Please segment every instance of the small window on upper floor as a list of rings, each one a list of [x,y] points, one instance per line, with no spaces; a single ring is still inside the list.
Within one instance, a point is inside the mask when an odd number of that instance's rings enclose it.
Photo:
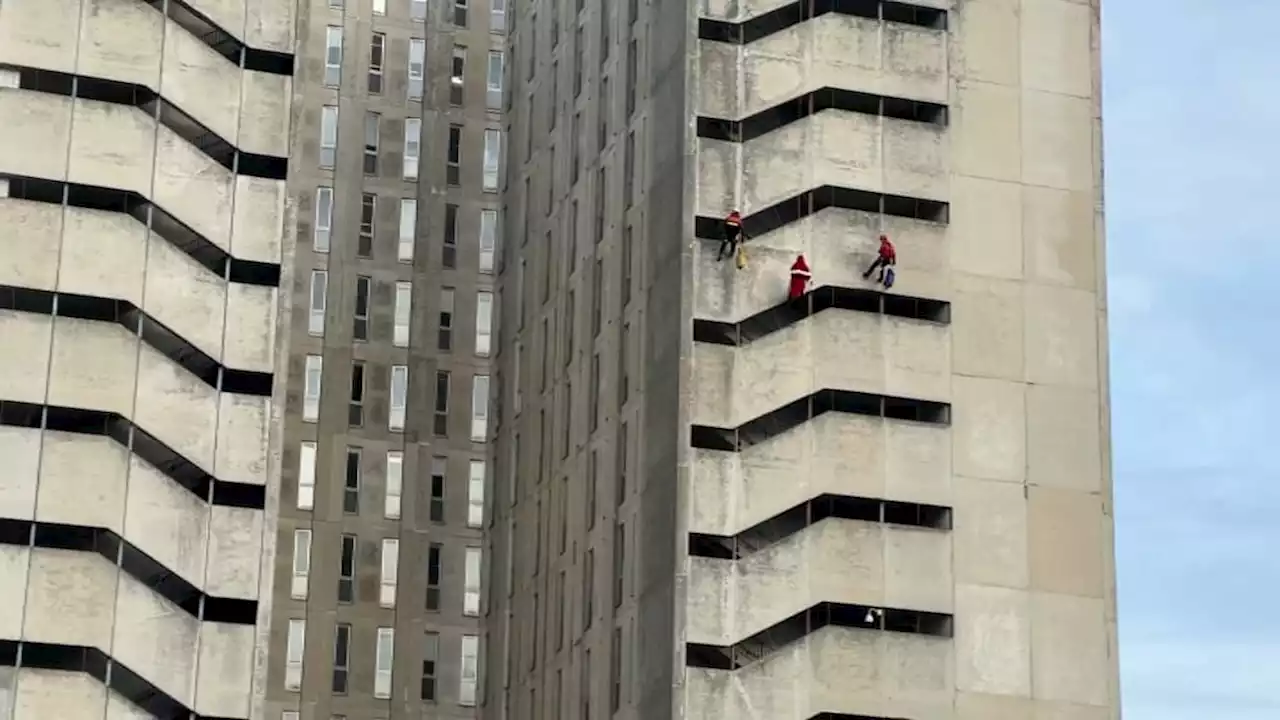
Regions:
[[[461,106],[464,100],[466,48],[462,46],[454,46],[451,63],[450,84],[450,105]]]
[[[422,99],[424,92],[425,40],[417,38],[410,39],[408,62],[408,99],[417,101]]]
[[[386,15],[386,0],[372,0],[372,12],[376,15]]]
[[[491,110],[500,110],[502,106],[503,84],[505,72],[504,67],[505,56],[502,50],[491,50],[488,54],[488,59],[486,89],[486,107]]]
[[[341,75],[343,51],[343,32],[341,27],[328,26],[326,30],[326,48],[324,82],[326,86],[337,87],[341,84]]]
[[[410,0],[410,19],[417,21],[425,21],[427,10],[427,0]]]
[[[407,180],[416,181],[419,175],[419,167],[421,128],[421,118],[409,118],[405,120],[403,178]]]
[[[383,66],[385,59],[385,35],[381,33],[374,33],[371,38],[370,51],[370,57],[367,82],[368,82],[368,92],[372,95],[381,94],[383,83]]]
[[[468,23],[468,12],[469,4],[468,0],[454,0],[454,11],[453,22],[456,27],[467,27]]]
[[[335,166],[338,131],[339,110],[337,106],[327,105],[322,108],[320,126],[320,140],[319,163],[321,168],[331,169]]]

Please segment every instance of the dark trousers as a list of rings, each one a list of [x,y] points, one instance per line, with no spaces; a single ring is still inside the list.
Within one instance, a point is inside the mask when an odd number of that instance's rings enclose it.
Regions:
[[[897,263],[895,259],[878,256],[862,275],[863,279],[868,279],[874,271],[880,270],[877,278],[877,282],[883,282],[885,269]]]
[[[725,230],[725,236],[720,245],[717,260],[720,261],[727,257],[731,257],[736,249],[741,239],[741,228],[731,226]]]

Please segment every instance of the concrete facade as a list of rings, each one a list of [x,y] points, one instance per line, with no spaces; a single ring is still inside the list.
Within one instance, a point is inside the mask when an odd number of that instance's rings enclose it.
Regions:
[[[926,0],[850,3],[664,2],[528,2],[512,18],[510,136],[501,291],[503,300],[489,556],[485,717],[523,719],[910,718],[914,720],[1113,720],[1119,717],[1109,433],[1097,0]],[[746,268],[716,262],[715,221],[735,207],[747,218]],[[786,303],[788,267],[803,252],[819,285],[857,300],[819,308],[814,297]],[[883,232],[895,239],[899,281],[887,295],[861,277]]]
[[[269,614],[272,514],[278,468],[284,351],[277,341],[280,272],[290,264],[292,219],[286,189],[293,41],[293,3],[273,0],[218,4],[121,0],[9,0],[0,5],[0,317],[0,453],[8,466],[0,487],[0,717],[12,720],[58,717],[161,718],[261,716],[254,688],[267,669],[260,641]]]
[[[297,73],[294,84],[289,191],[297,209],[296,264],[287,285],[289,368],[283,423],[284,443],[276,546],[265,718],[286,720],[460,718],[474,717],[476,701],[465,696],[478,668],[463,669],[464,645],[480,646],[479,607],[465,607],[467,580],[479,583],[479,567],[467,570],[467,553],[480,551],[487,432],[473,440],[473,378],[488,376],[489,354],[478,325],[480,294],[492,292],[493,266],[482,263],[482,212],[498,218],[498,187],[484,188],[484,129],[500,130],[501,84],[493,97],[486,85],[489,51],[502,51],[504,15],[486,2],[420,2],[416,0],[304,0],[298,3]],[[308,356],[322,359],[315,415],[308,417]],[[462,129],[457,176],[448,170],[450,127]],[[306,630],[299,657],[290,656],[290,626],[300,620]],[[325,106],[338,108],[332,146],[325,142]],[[408,374],[402,408],[394,397],[397,367]],[[313,303],[312,274],[326,272],[321,305]],[[464,57],[461,85],[452,82],[455,47]],[[296,564],[295,540],[308,538],[305,568]],[[412,47],[423,46],[420,78],[411,73]],[[364,368],[360,398],[352,395],[353,367]],[[412,200],[411,223],[402,225],[401,200]],[[338,58],[329,54],[330,37],[342,38]],[[412,173],[411,144],[419,145],[417,174]],[[376,117],[376,138],[365,134],[370,116]],[[438,390],[437,373],[448,373],[448,386]],[[371,218],[363,215],[368,197],[374,198]],[[433,548],[439,551],[437,570],[431,570]],[[472,470],[479,471],[480,489],[474,490]],[[420,135],[406,131],[420,120]],[[400,467],[398,501],[394,468]],[[487,392],[478,409],[487,413]]]

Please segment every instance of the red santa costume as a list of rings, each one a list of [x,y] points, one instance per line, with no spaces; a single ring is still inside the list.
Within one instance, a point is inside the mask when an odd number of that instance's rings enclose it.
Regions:
[[[803,255],[799,255],[793,264],[790,269],[790,275],[789,298],[793,300],[802,296],[806,291],[811,280],[811,272]]]

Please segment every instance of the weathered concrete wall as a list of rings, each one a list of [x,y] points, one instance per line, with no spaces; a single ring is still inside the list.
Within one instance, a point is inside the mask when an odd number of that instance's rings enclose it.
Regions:
[[[25,185],[15,179],[0,199],[0,284],[27,298],[59,293],[51,306],[0,310],[0,405],[54,408],[46,419],[9,412],[0,425],[0,452],[8,469],[0,481],[0,656],[15,667],[0,670],[0,714],[20,720],[60,717],[150,718],[139,703],[162,701],[205,716],[248,718],[253,714],[253,674],[260,671],[254,610],[263,593],[261,566],[271,525],[261,496],[278,475],[278,434],[272,422],[274,399],[262,391],[231,392],[219,387],[218,372],[280,373],[276,339],[278,287],[241,282],[209,253],[271,272],[284,263],[287,216],[284,181],[235,173],[144,109],[41,90],[0,87],[0,178],[21,176],[135,193],[195,232],[203,251],[172,231],[146,226],[147,211],[89,209],[82,200],[18,199]],[[243,153],[287,157],[291,79],[287,72],[246,71],[153,6],[136,0],[13,0],[0,6],[0,66],[133,83],[152,90]],[[293,3],[285,0],[197,0],[193,5],[240,44],[292,54]],[[176,335],[172,342],[144,339],[117,301],[129,304]],[[191,368],[200,354],[212,360],[214,373],[200,377]],[[167,446],[174,456],[160,463],[155,446],[141,432]],[[73,306],[104,314],[101,320],[72,318]],[[130,671],[150,690],[119,682]],[[97,418],[85,425],[70,424],[69,417]],[[71,661],[92,654],[102,661]]]

